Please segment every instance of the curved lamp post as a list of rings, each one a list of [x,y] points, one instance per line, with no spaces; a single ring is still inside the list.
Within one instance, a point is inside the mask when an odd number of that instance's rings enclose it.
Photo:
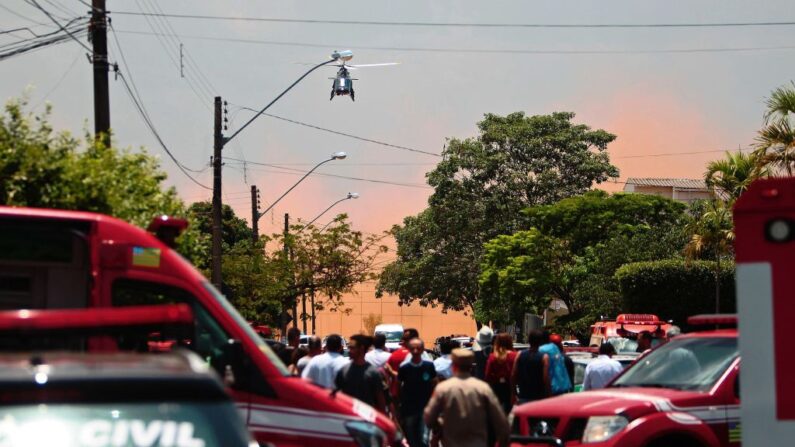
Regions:
[[[327,208],[319,214],[308,223],[302,227],[300,231],[302,231],[308,227],[332,208],[338,204],[344,201],[352,199],[359,199],[359,194],[355,192],[349,192],[346,197],[340,199],[333,203]]]
[[[331,161],[336,160],[343,160],[347,158],[347,152],[335,152],[327,159],[322,161],[316,165],[306,173],[294,184],[262,212],[258,212],[256,216],[257,221],[269,211],[281,200],[288,194],[313,172],[322,165]],[[255,241],[258,235],[254,235]]]

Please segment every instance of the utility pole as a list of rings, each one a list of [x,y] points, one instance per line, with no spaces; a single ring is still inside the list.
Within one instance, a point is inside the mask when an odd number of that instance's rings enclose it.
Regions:
[[[224,137],[222,133],[222,105],[220,96],[216,96],[214,100],[214,148],[212,164],[213,164],[213,186],[212,209],[212,248],[211,252],[212,282],[220,292],[222,288],[222,275],[221,271],[222,263],[221,252],[222,246],[221,242],[222,236],[222,202],[221,198],[222,188],[222,151],[224,143]]]
[[[92,0],[92,15],[90,25],[90,37],[93,47],[93,55],[92,59],[93,67],[94,100],[95,138],[106,146],[110,147],[110,119],[109,96],[108,73],[109,69],[107,43],[107,27],[106,4],[105,0]]]
[[[289,230],[289,213],[285,213],[284,218],[283,246],[283,252],[286,260],[289,259],[289,246],[288,242]],[[281,329],[282,334],[286,334],[287,328],[287,324],[286,320],[281,320],[283,321],[283,325]],[[293,313],[293,322],[294,326],[297,324],[295,320],[296,316]],[[287,308],[288,307],[288,303],[284,303],[284,307]],[[285,314],[286,310],[283,310],[283,315]]]
[[[251,207],[252,215],[252,234],[253,242],[257,243],[259,236],[258,222],[259,218],[259,193],[258,189],[256,185],[251,185]]]

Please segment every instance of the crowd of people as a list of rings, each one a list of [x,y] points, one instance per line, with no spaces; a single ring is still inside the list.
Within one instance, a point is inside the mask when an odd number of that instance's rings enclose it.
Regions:
[[[373,337],[359,334],[351,336],[347,346],[348,357],[343,356],[343,338],[335,333],[326,337],[325,344],[316,336],[309,337],[305,347],[300,347],[298,341],[300,334],[297,330],[288,332],[288,344],[277,352],[290,372],[334,393],[341,392],[368,404],[390,417],[399,425],[411,447],[508,445],[509,428],[507,416],[515,405],[573,391],[574,363],[564,352],[561,337],[538,330],[531,331],[528,337],[529,348],[521,351],[514,350],[512,335],[506,333],[496,334],[486,325],[478,333],[471,350],[460,348],[457,341],[447,338],[440,341],[438,348],[440,356],[435,359],[426,351],[424,343],[416,329],[405,329],[398,349],[390,353],[385,347],[386,338],[381,333]],[[615,351],[609,343],[599,347],[599,355],[585,370],[584,390],[604,387],[622,368],[621,364],[611,358]]]

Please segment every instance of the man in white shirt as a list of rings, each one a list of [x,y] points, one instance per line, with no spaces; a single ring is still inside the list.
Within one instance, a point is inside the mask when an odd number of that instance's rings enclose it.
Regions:
[[[365,361],[377,368],[382,368],[392,354],[385,349],[386,338],[384,334],[380,333],[374,336],[373,343],[374,349],[368,352],[365,356]]]
[[[459,346],[457,342],[446,337],[440,344],[440,350],[441,356],[433,361],[436,372],[440,380],[448,379],[452,377],[453,373],[451,356],[452,350],[458,348]]]
[[[334,389],[337,373],[350,361],[342,355],[342,337],[336,334],[332,334],[327,337],[326,342],[326,352],[316,356],[311,359],[303,371],[300,377],[311,381],[318,385],[328,389]]]
[[[301,375],[308,364],[313,358],[321,354],[322,354],[322,344],[320,338],[316,336],[310,336],[307,341],[307,347],[309,351],[308,355],[305,356],[299,359],[296,365],[297,375]]]
[[[599,357],[587,365],[584,373],[583,390],[602,389],[615,377],[623,370],[622,365],[617,361],[611,358],[615,353],[615,349],[611,343],[603,343],[599,349]]]

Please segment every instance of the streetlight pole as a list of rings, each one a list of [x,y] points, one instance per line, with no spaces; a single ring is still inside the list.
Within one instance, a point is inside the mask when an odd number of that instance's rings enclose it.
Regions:
[[[330,158],[322,161],[316,165],[306,173],[294,184],[262,212],[258,212],[251,217],[254,217],[252,224],[254,241],[258,240],[258,228],[257,221],[263,216],[305,179],[317,169],[324,164],[334,160],[344,160],[347,156],[346,152],[337,152],[332,154]],[[256,206],[253,202],[252,207]],[[254,199],[252,194],[252,196],[252,202]]]
[[[309,223],[303,226],[299,232],[300,232],[307,228],[319,218],[327,212],[332,208],[338,204],[344,201],[352,199],[358,199],[360,194],[353,192],[349,192],[346,197],[340,199],[333,203],[327,208],[310,221]]]
[[[228,137],[224,136],[221,131],[220,110],[220,97],[215,97],[215,129],[213,167],[214,176],[213,189],[213,210],[212,214],[213,220],[212,224],[211,275],[213,284],[220,290],[222,282],[222,276],[221,272],[222,262],[221,256],[222,216],[221,185],[222,158],[221,154],[223,147],[238,135],[255,120],[296,85],[311,73],[319,68],[336,62],[341,59],[348,60],[353,56],[351,51],[336,51],[332,53],[330,59],[312,67],[263,108],[243,125]]]

